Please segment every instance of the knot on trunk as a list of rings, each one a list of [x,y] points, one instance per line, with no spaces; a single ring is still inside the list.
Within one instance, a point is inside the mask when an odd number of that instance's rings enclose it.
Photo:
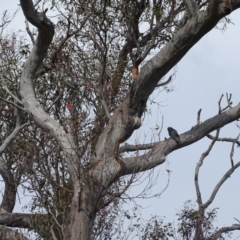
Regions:
[[[231,1],[229,0],[220,0],[219,11],[224,14],[230,14],[232,12],[232,8]]]

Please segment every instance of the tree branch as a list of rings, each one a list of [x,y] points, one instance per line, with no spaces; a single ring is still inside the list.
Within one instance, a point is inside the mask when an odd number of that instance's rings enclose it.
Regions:
[[[215,233],[210,237],[209,238],[209,239],[214,240],[218,240],[221,235],[221,234],[226,233],[231,231],[240,230],[240,224],[234,224],[234,225],[227,227],[223,227],[221,228]]]
[[[152,168],[163,163],[165,159],[168,154],[175,150],[186,146],[198,141],[204,137],[209,133],[222,127],[231,122],[238,120],[240,117],[240,103],[238,105],[232,108],[205,121],[201,124],[194,127],[190,130],[180,135],[181,140],[181,144],[176,144],[173,140],[169,139],[161,142],[155,146],[152,150],[145,154],[135,157],[124,158],[123,161],[125,165],[125,170],[123,171],[123,175],[144,171]]]
[[[31,226],[33,220],[37,219],[40,221],[42,221],[41,224],[44,224],[44,221],[48,221],[48,215],[44,214],[33,214],[15,213],[0,213],[0,225],[3,225],[9,227],[29,228],[31,228],[32,224]]]
[[[227,15],[221,12],[215,15],[208,14],[208,11],[200,11],[196,18],[192,18],[174,34],[173,38],[150,60],[141,68],[141,74],[138,75],[137,81],[134,81],[128,95],[109,120],[108,124],[99,137],[96,146],[96,150],[95,167],[92,174],[96,179],[107,184],[117,178],[120,171],[123,175],[146,170],[154,167],[164,162],[167,154],[174,150],[188,145],[202,138],[210,132],[217,129],[222,126],[239,118],[238,110],[240,106],[234,107],[234,117],[222,115],[220,114],[219,122],[211,126],[209,124],[206,129],[202,129],[205,123],[184,134],[183,144],[176,145],[172,140],[163,141],[146,154],[133,158],[119,159],[119,145],[124,142],[132,135],[133,131],[141,126],[140,118],[145,110],[146,104],[150,95],[154,90],[160,79],[162,79],[182,58],[189,50],[194,45],[208,32],[215,27],[218,21]],[[111,166],[111,171],[103,172],[104,166],[110,162],[115,166]],[[224,116],[223,122],[220,121]]]
[[[230,176],[235,170],[236,169],[240,166],[240,162],[239,162],[236,164],[230,169],[226,172],[222,178],[215,187],[208,201],[204,204],[203,203],[203,208],[206,209],[213,201],[217,193],[221,186]]]
[[[198,9],[198,8],[197,4],[195,0],[184,0],[185,4],[191,15],[191,16],[195,17],[193,16],[196,16]]]
[[[66,155],[67,162],[68,166],[68,170],[70,174],[71,178],[78,179],[77,172],[77,163],[76,146],[72,135],[66,133],[61,125],[47,114],[39,103],[35,96],[33,85],[33,80],[38,69],[42,63],[46,55],[54,34],[54,26],[52,22],[46,17],[45,12],[39,13],[35,10],[33,4],[32,0],[20,0],[20,1],[24,14],[28,21],[38,28],[39,33],[33,47],[32,51],[29,56],[24,65],[21,77],[20,86],[20,92],[22,100],[24,107],[28,113],[32,115],[34,120],[37,124],[41,128],[55,138],[56,138],[63,150]]]
[[[197,116],[197,125],[200,125],[200,117],[202,109],[199,109]]]
[[[24,108],[23,108],[12,102],[5,99],[0,96],[0,100],[1,100],[6,103],[9,104],[10,104],[19,109],[23,111],[24,111]]]
[[[0,207],[1,208],[8,212],[12,212],[13,209],[15,205],[17,189],[17,184],[12,173],[9,169],[3,158],[0,155],[0,173],[4,181],[5,185],[5,187],[3,197]]]
[[[150,60],[142,67],[141,71],[141,75],[138,76],[138,81],[134,82],[131,90],[130,97],[131,98],[130,109],[132,114],[141,116],[144,110],[149,96],[155,88],[159,80],[175,65],[176,65],[189,50],[194,45],[208,32],[213,28],[214,28],[219,20],[226,15],[220,12],[215,15],[213,14],[209,14],[205,11],[200,11],[196,18],[192,18],[186,22],[186,24],[176,32],[171,40]]]
[[[240,141],[238,141],[238,138],[233,139],[235,138],[219,138],[217,139],[216,140],[216,141],[227,142],[236,143],[239,147],[240,145]],[[205,135],[210,139],[213,140],[214,138],[215,137],[210,134]]]
[[[202,206],[202,201],[200,188],[198,178],[200,167],[202,166],[204,159],[208,156],[214,145],[219,135],[220,129],[218,129],[216,133],[215,137],[208,148],[207,151],[202,154],[200,159],[196,166],[195,171],[195,175],[194,179],[195,183],[195,187],[197,196],[197,202],[199,206],[200,209]]]
[[[172,78],[173,75],[172,75],[168,78],[169,79],[163,82],[158,83],[156,86],[157,87],[165,86],[166,85],[171,82]]]
[[[130,152],[134,151],[145,150],[150,149],[157,145],[160,142],[152,142],[154,143],[142,144],[133,145],[125,143],[125,145],[121,147],[120,147],[119,151],[120,153],[125,152]]]
[[[0,155],[4,152],[9,145],[16,137],[23,128],[31,124],[28,122],[21,125],[17,125],[16,123],[16,126],[14,130],[4,141],[1,145],[0,148]]]

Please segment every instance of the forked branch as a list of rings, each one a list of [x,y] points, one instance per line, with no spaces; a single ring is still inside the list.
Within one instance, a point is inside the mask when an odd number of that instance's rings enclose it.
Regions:
[[[202,207],[202,201],[200,188],[198,179],[200,167],[202,166],[204,159],[208,156],[214,145],[219,135],[220,129],[218,129],[216,133],[215,137],[208,148],[207,151],[202,154],[200,159],[198,163],[197,164],[195,171],[195,175],[194,179],[196,192],[197,196],[197,202],[200,208]]]
[[[231,175],[240,165],[240,162],[239,162],[236,164],[224,174],[224,175],[215,187],[210,197],[207,202],[203,204],[203,207],[206,209],[213,201],[216,196],[217,193],[222,185]]]

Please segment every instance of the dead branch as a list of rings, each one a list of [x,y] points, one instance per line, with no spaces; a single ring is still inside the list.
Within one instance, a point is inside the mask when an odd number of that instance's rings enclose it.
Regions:
[[[228,97],[228,93],[226,93],[226,97],[228,105],[228,108],[232,108],[231,104],[232,105],[231,99],[232,95],[231,93]]]
[[[125,145],[121,147],[120,147],[119,151],[120,153],[125,152],[130,152],[134,151],[145,150],[150,149],[157,145],[160,142],[152,142],[154,143],[142,144],[133,145],[126,143],[125,144]]]
[[[206,202],[206,203],[203,204],[203,208],[206,209],[213,201],[218,191],[222,185],[231,175],[235,170],[236,169],[240,166],[240,162],[238,162],[238,163],[233,166],[235,167],[233,167],[227,171],[221,179],[217,184],[214,189],[210,197]]]
[[[239,139],[240,133],[237,138],[236,137],[235,142],[232,143],[232,148],[230,153],[230,157],[232,168],[234,167],[233,154],[234,156],[234,146],[238,139]]]
[[[202,109],[199,109],[198,113],[197,114],[197,125],[200,125],[200,116]]]
[[[224,95],[222,94],[218,103],[219,109],[218,113],[220,114],[222,112],[221,105],[221,101]]]
[[[32,42],[34,45],[34,40],[35,42],[34,37],[31,31],[30,30],[29,25],[27,19],[25,19],[26,28],[28,35],[29,35]]]
[[[230,122],[235,121],[240,118],[240,103],[238,105],[219,114],[218,114],[211,118],[203,122],[199,125],[195,126],[190,130],[182,134],[181,135],[181,143],[177,145],[173,142],[171,145],[168,140],[162,141],[157,144],[148,152],[137,157],[133,157],[123,158],[123,162],[126,164],[125,172],[123,172],[123,175],[131,173],[135,173],[139,171],[144,171],[152,168],[163,163],[165,160],[167,155],[173,151],[191,144],[199,140],[204,137],[211,132],[220,128]]]
[[[238,141],[238,138],[219,138],[215,141],[228,142],[229,142],[237,144],[239,147],[240,145],[240,141]],[[210,134],[205,135],[210,139],[213,140],[214,138],[215,137]]]
[[[0,155],[4,152],[9,145],[16,137],[20,132],[21,130],[27,126],[28,126],[31,124],[28,122],[21,125],[17,125],[19,124],[17,123],[15,128],[11,134],[7,137],[1,145],[0,148]]]
[[[234,224],[234,225],[226,227],[223,227],[218,230],[217,231],[217,232],[212,235],[209,239],[214,240],[218,240],[220,236],[224,233],[230,232],[231,231],[240,230],[240,224]]]
[[[197,202],[200,208],[202,205],[202,201],[200,188],[198,178],[200,167],[202,166],[204,159],[208,156],[214,145],[219,135],[220,129],[218,129],[216,133],[215,137],[209,146],[206,152],[202,153],[201,157],[198,163],[197,164],[195,171],[195,175],[194,179],[196,192],[197,196]]]
[[[9,101],[5,99],[0,96],[0,100],[1,100],[6,103],[11,105],[23,111],[24,111],[26,110],[13,102]]]
[[[173,75],[172,75],[168,78],[169,79],[165,81],[156,85],[156,87],[159,87],[164,86],[171,82],[172,78]]]

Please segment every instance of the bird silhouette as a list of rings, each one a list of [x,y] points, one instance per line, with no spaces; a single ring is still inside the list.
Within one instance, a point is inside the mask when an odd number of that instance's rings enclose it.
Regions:
[[[178,132],[174,129],[172,127],[168,127],[168,130],[167,128],[170,137],[178,144],[180,143],[180,138]]]

